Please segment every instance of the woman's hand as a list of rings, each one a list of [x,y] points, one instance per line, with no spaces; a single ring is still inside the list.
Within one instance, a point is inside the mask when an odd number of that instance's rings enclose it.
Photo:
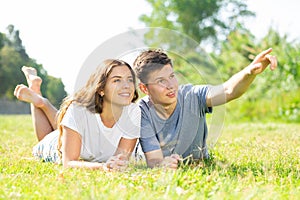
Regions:
[[[128,156],[123,154],[119,154],[114,156],[113,156],[109,158],[109,161],[108,159],[106,163],[106,167],[109,171],[113,171],[115,170],[120,171],[124,171],[128,166],[128,162],[127,158]]]

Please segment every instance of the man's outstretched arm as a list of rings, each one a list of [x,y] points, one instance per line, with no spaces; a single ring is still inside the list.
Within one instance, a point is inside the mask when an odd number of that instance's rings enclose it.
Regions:
[[[207,106],[210,107],[220,105],[228,102],[239,97],[244,94],[251,84],[257,75],[261,73],[265,70],[269,64],[272,71],[277,67],[277,60],[275,56],[269,55],[273,49],[269,48],[256,56],[252,63],[239,72],[234,75],[228,80],[224,83],[220,85],[214,86],[210,86],[208,94],[206,98]]]

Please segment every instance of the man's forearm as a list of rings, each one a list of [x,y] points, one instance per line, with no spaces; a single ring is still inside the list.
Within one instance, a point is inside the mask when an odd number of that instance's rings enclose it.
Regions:
[[[149,168],[160,167],[162,163],[163,159],[146,159],[147,165]]]
[[[239,97],[244,93],[245,93],[255,78],[256,76],[251,74],[248,66],[239,72],[234,75],[227,81],[223,84],[226,97],[226,102],[228,102]]]

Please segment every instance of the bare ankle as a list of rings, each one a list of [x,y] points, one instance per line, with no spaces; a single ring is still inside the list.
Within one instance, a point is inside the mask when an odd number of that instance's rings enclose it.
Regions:
[[[17,98],[18,100],[30,103],[37,107],[43,107],[45,104],[46,100],[39,94],[38,94],[30,88],[22,84],[21,85],[17,85],[15,89],[14,94]]]
[[[24,66],[23,65],[22,70],[23,72],[27,80],[27,81],[29,88],[36,92],[37,94],[41,94],[40,87],[42,83],[42,79],[38,76],[37,77],[37,72],[35,68]]]
[[[36,76],[34,76],[30,75],[30,79],[27,80],[29,88],[36,92],[37,94],[41,94],[41,89],[40,91],[42,80],[40,77]]]

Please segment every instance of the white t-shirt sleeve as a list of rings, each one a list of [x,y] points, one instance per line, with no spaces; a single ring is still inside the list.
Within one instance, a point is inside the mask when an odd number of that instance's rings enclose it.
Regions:
[[[76,106],[73,102],[68,108],[60,124],[73,130],[77,132],[78,132],[81,136],[83,132],[82,128],[81,124],[82,125],[81,121],[83,118],[84,117],[80,107]]]
[[[128,139],[140,138],[141,118],[141,111],[138,105],[134,103],[129,104],[131,105],[125,107],[122,114],[120,126],[120,129],[122,133],[122,137]]]

